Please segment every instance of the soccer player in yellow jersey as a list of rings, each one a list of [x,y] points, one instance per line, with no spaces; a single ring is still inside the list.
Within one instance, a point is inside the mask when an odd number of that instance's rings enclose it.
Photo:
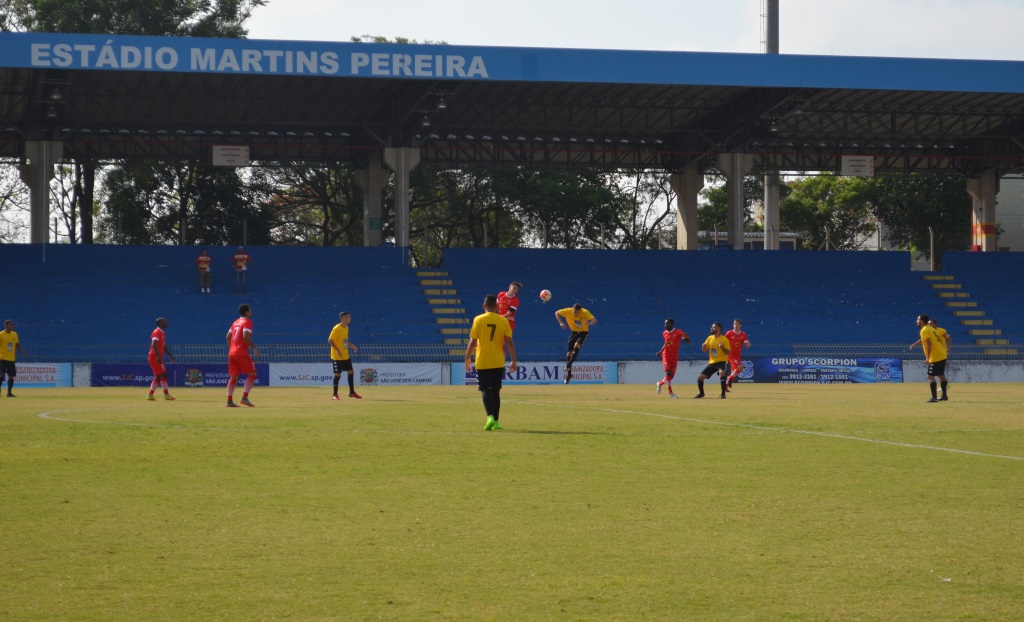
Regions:
[[[568,384],[572,376],[572,365],[578,357],[579,351],[588,338],[589,334],[589,327],[598,323],[594,315],[588,310],[582,307],[580,303],[575,303],[573,307],[562,309],[555,312],[555,316],[562,328],[570,330],[570,334],[567,345],[566,365],[564,369],[564,383]]]
[[[715,322],[711,327],[711,333],[702,345],[702,351],[708,352],[709,358],[709,364],[698,377],[697,381],[699,393],[693,397],[697,399],[705,397],[704,388],[704,381],[717,373],[720,379],[721,389],[720,399],[725,399],[727,387],[726,372],[728,357],[730,350],[729,342],[722,334],[723,324]]]
[[[14,381],[17,374],[15,361],[16,359],[16,350],[21,351],[22,354],[27,354],[20,344],[19,336],[13,329],[15,323],[11,320],[4,320],[4,330],[0,332],[0,384],[1,386],[5,375],[7,379],[7,397],[16,397],[12,392]]]
[[[945,374],[947,355],[947,343],[945,339],[940,337],[935,328],[929,324],[930,318],[925,314],[920,314],[917,319],[917,325],[920,329],[920,339],[927,364],[927,373],[930,385],[931,397],[927,402],[932,403],[942,401],[948,401],[948,384]],[[936,377],[940,378],[942,398],[937,397]]]
[[[328,341],[331,347],[331,357],[334,371],[332,400],[339,400],[338,393],[339,383],[342,371],[347,372],[349,389],[348,397],[358,399],[362,397],[354,390],[354,371],[349,352],[349,348],[353,353],[358,352],[358,348],[348,339],[349,331],[348,327],[351,321],[350,312],[344,311],[339,314],[339,323],[334,326],[329,336]]]
[[[475,363],[478,386],[487,416],[485,430],[502,430],[499,423],[500,407],[500,392],[505,371],[505,352],[507,348],[511,360],[509,371],[517,370],[517,358],[510,325],[508,319],[498,314],[498,303],[496,295],[486,295],[483,304],[484,313],[475,317],[470,332],[470,337],[465,356],[465,369],[468,374],[472,369],[471,361],[475,351]]]

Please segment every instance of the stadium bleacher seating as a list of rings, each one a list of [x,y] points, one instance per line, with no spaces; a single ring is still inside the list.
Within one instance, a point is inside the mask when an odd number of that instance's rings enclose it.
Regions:
[[[512,279],[524,282],[515,337],[523,360],[559,360],[564,354],[565,331],[559,328],[553,313],[578,301],[599,319],[585,353],[592,360],[651,360],[661,345],[662,320],[671,316],[695,341],[681,350],[683,358],[703,358],[698,348],[713,321],[730,328],[733,318],[741,318],[758,354],[790,355],[805,344],[889,344],[894,353],[916,339],[915,316],[929,312],[952,334],[957,345],[974,341],[920,272],[912,272],[907,252],[619,251],[519,249],[445,249],[444,264],[427,272],[408,267],[402,249],[347,247],[247,247],[253,258],[248,295],[234,294],[234,273],[228,261],[236,247],[209,248],[213,262],[213,294],[199,294],[194,263],[199,247],[150,246],[0,245],[0,255],[6,267],[4,316],[13,319],[32,360],[143,360],[155,317],[169,318],[169,344],[207,344],[219,358],[225,333],[242,301],[253,304],[257,344],[306,345],[313,361],[327,358],[326,337],[342,309],[353,313],[352,341],[379,353],[421,345],[429,360],[458,360],[470,319],[479,312],[484,294],[501,292]],[[1024,254],[946,253],[945,271],[957,275],[1014,344],[1024,340],[1024,323],[1019,312],[1024,295],[1006,289],[1006,277],[1024,270]],[[457,315],[442,326],[419,273],[439,275],[451,284]],[[442,329],[455,325],[460,343],[447,347]],[[555,296],[545,305],[536,296],[545,287]],[[103,346],[122,344],[115,354]]]

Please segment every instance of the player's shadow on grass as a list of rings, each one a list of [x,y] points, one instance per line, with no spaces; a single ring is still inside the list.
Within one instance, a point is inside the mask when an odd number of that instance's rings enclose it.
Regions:
[[[548,430],[506,430],[501,431],[505,434],[524,434],[547,435],[622,435],[615,432],[572,431]]]

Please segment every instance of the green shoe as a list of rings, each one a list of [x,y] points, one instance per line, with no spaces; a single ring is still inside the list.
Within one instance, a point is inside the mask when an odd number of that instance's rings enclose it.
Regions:
[[[503,430],[503,428],[497,420],[495,420],[493,425],[491,429],[494,430]]]
[[[154,395],[151,394],[147,396],[146,400],[149,401],[155,401],[155,399]]]
[[[497,423],[492,416],[488,416],[484,429],[485,431],[489,431],[495,428]]]

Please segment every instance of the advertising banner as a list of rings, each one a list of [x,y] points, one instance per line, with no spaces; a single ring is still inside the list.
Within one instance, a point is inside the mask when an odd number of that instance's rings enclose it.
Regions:
[[[176,387],[226,387],[229,378],[226,364],[166,364],[169,385]],[[97,364],[92,364],[92,373],[91,382],[92,386],[149,386],[153,379],[153,373],[148,364]],[[257,375],[256,386],[269,386],[269,364],[255,364]]]
[[[903,382],[902,359],[876,358],[848,358],[823,356],[813,357],[754,357],[744,360],[744,367],[738,377],[738,382],[840,384],[851,383],[895,383]]]
[[[72,387],[72,363],[25,363],[17,362],[16,367],[17,372],[15,388],[47,388]]]
[[[355,382],[356,386],[429,386],[442,384],[442,363],[409,363],[407,364],[378,364],[372,365],[354,364]],[[333,368],[329,362],[308,364],[270,364],[270,386],[333,386]],[[343,373],[340,384],[347,386],[347,373]]]
[[[550,384],[562,384],[564,380],[563,373],[565,362],[527,362],[519,364],[516,372],[509,372],[507,366],[503,385]],[[573,365],[571,384],[618,384],[618,365],[614,362],[578,362]],[[455,364],[451,365],[451,385],[476,385],[477,381],[474,367],[468,375],[462,365]]]

